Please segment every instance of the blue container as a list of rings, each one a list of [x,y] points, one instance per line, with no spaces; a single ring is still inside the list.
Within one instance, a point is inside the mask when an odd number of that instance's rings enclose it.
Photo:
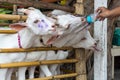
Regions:
[[[90,15],[89,14],[86,18],[86,21],[89,23],[93,23],[94,21],[92,16]]]

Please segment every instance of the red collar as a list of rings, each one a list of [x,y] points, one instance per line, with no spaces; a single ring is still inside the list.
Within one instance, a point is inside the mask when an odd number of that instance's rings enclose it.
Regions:
[[[18,42],[19,48],[22,48],[21,41],[19,33],[18,34],[17,38],[18,36]]]

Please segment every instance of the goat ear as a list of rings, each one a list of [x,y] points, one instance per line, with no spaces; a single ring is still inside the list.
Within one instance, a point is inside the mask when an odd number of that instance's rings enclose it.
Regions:
[[[26,23],[13,23],[15,24],[10,24],[9,27],[10,27],[14,30],[19,31],[28,26],[27,25]]]
[[[52,36],[47,42],[48,45],[52,44],[59,36],[60,35],[54,35],[56,36]]]
[[[22,8],[21,8],[17,10],[19,11],[17,12],[23,12],[21,13],[29,14],[30,12],[30,10]]]

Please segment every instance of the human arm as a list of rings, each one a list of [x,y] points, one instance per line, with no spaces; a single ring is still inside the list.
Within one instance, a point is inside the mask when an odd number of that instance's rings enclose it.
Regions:
[[[100,13],[97,17],[98,19],[103,20],[106,18],[110,18],[120,16],[120,7],[115,8],[111,10],[108,9],[104,7],[101,7],[96,10],[101,12]]]

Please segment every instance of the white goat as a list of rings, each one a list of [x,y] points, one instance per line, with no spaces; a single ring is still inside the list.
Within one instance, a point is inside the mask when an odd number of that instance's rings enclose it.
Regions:
[[[46,17],[42,16],[41,18],[40,12],[38,10],[31,8],[31,10],[29,9],[21,9],[21,11],[25,12],[28,16],[27,21],[26,19],[26,23],[18,23],[12,24],[10,25],[11,29],[13,29],[17,31],[18,31],[18,33],[12,34],[0,34],[0,40],[1,38],[0,45],[1,43],[0,48],[27,48],[28,48],[32,47],[33,43],[37,37],[39,37],[41,35],[51,34],[54,30],[54,28],[52,26],[55,24],[44,18]],[[9,53],[11,54],[5,53],[1,53],[0,56],[0,64],[9,63],[16,62],[20,62],[24,60],[26,56],[26,53],[22,52],[24,53]],[[2,80],[10,80],[10,76],[8,79],[8,75],[11,75],[6,73],[9,72],[7,73],[12,73],[13,70],[11,69],[12,70],[5,68],[7,69],[0,69],[0,75],[2,78]],[[21,77],[23,76],[21,76],[20,75],[18,80],[21,80],[20,76]],[[42,22],[40,23],[35,22],[37,21],[40,22],[41,20]],[[42,24],[43,21],[44,24],[45,22],[46,24],[47,25]]]
[[[56,56],[55,51],[51,50],[50,51],[46,51],[47,53],[45,61],[46,60],[56,60],[57,57]],[[44,70],[40,70],[39,78],[40,77],[45,77],[46,76],[43,71]],[[53,74],[52,73],[52,75],[53,75]]]
[[[31,25],[33,26],[29,25],[32,27],[32,26],[36,27],[36,26],[40,28],[41,29],[38,29],[42,31],[37,31],[37,33],[42,35],[43,36],[44,34],[44,36],[49,34],[53,34],[54,30],[53,26],[55,26],[54,23],[53,23],[47,19],[47,17],[40,12],[41,11],[34,8],[31,8],[27,9],[20,9],[18,10],[25,13],[29,15],[27,16],[30,16],[30,18],[28,17],[29,20],[32,20],[35,18],[37,20],[33,22],[37,24]],[[36,52],[32,52],[28,53],[25,59],[23,60],[26,61],[33,61],[40,60],[44,60],[46,56],[46,52],[44,51],[40,51]],[[25,79],[25,72],[27,68],[28,67],[22,67],[24,68],[19,68],[19,72],[18,79],[20,80],[24,80]],[[43,71],[46,76],[51,76],[52,75],[47,66],[48,65],[43,65],[41,66],[40,67],[42,71]],[[32,45],[32,47],[36,47],[37,46],[38,47],[43,46],[42,43],[40,43],[39,37],[41,36],[38,36],[36,37],[37,41]],[[32,78],[33,78],[33,73],[32,72],[34,71],[35,67],[31,67],[30,69],[30,73],[29,77]],[[30,13],[32,12],[35,14],[32,14]],[[37,13],[37,16],[34,16],[32,15],[36,15]],[[24,77],[21,77],[21,75],[24,76]],[[31,12],[29,12],[30,9]],[[32,21],[28,21],[30,22]],[[33,56],[34,54],[34,58]],[[31,17],[30,15],[31,14]]]
[[[74,47],[75,48],[79,48],[92,49],[96,49],[96,42],[91,36],[88,30],[89,29],[83,29],[84,25],[82,27],[81,24],[85,22],[82,21],[82,17],[77,17],[70,14],[59,14],[61,15],[54,13],[53,16],[55,15],[57,20],[56,23],[59,24],[60,27],[62,27],[62,29],[58,28],[58,31],[62,34],[57,33],[60,35],[55,41],[54,38],[52,42],[52,39],[51,40],[52,45],[57,47],[70,46]],[[67,58],[68,54],[68,52],[58,51],[58,53],[54,56],[59,56],[55,59],[63,59]],[[55,64],[57,65],[52,65],[51,64],[50,69],[54,75],[55,73],[56,75],[56,70],[59,65]],[[48,37],[46,37],[45,39],[46,41]],[[47,41],[44,42],[47,43]],[[79,28],[79,32],[78,30]],[[61,58],[58,58],[59,57]]]
[[[47,51],[35,51],[31,52],[28,52],[25,59],[23,60],[26,62],[34,61],[45,60],[47,55],[46,52]],[[24,80],[25,78],[25,73],[27,69],[27,67],[22,67],[21,69],[21,67],[17,70],[19,71],[18,78],[19,76],[20,80]],[[49,70],[47,65],[41,65],[40,68],[44,73],[46,76],[51,76],[52,74]],[[30,66],[28,70],[29,72],[29,79],[30,79],[34,78],[34,74],[35,66],[31,66],[31,68]],[[39,47],[43,46],[40,42],[40,37],[36,37],[34,44],[33,43],[32,47]],[[22,76],[22,77],[21,78],[21,76]]]
[[[24,61],[36,61],[36,60],[44,60],[45,59],[45,56],[44,55],[46,55],[46,53],[45,52],[42,52],[43,53],[43,55],[41,54],[41,52],[31,52],[27,54],[27,56]],[[47,65],[42,65],[42,66],[40,66],[41,70],[43,71],[46,76],[51,76],[52,74],[49,71],[47,67]],[[20,80],[25,79],[25,71],[26,71],[27,67],[19,68],[20,75],[19,76],[22,74],[22,76],[24,76],[24,77],[20,77]],[[30,67],[30,69],[29,69],[29,78],[34,78],[34,76],[33,76],[34,74],[33,74],[34,73],[35,67]],[[39,15],[41,15],[41,18],[43,18],[44,20],[47,20],[47,19],[46,19],[47,17],[42,14],[39,10],[35,10],[36,11],[39,13]],[[35,47],[36,45],[38,45],[39,47],[44,45],[39,44],[40,42],[38,42],[39,40],[38,40],[37,43],[32,45],[32,47]],[[19,11],[26,12],[25,9],[19,10]],[[30,8],[31,10],[34,10],[34,8]],[[32,55],[34,55],[34,58],[31,57]],[[53,60],[54,59],[54,57],[50,57],[53,58],[51,60]],[[54,26],[54,25],[48,24],[52,26]],[[43,57],[40,57],[40,56],[43,56]],[[37,58],[40,57],[40,59]],[[45,34],[44,36],[46,36]],[[40,76],[42,76],[42,74]],[[51,35],[51,34],[48,34]],[[39,43],[37,44],[37,43]],[[36,58],[34,59],[34,58]],[[28,11],[27,11],[28,12]],[[49,19],[49,18],[48,18]],[[49,20],[48,20],[49,21]],[[38,23],[38,22],[37,22]],[[55,34],[55,33],[54,34]],[[47,35],[48,36],[48,35]],[[39,44],[39,45],[38,44]],[[54,51],[53,52],[54,52]],[[47,55],[48,56],[48,55]],[[47,59],[48,59],[48,58]],[[56,58],[55,58],[56,59]],[[46,68],[46,69],[45,69]]]
[[[67,58],[69,54],[69,51],[65,50],[67,51],[59,50],[58,50],[55,56],[56,56],[56,59],[53,60],[63,60]],[[58,75],[60,73],[56,70],[58,69],[60,72],[60,64],[52,64],[54,65],[50,65],[49,68],[53,75]]]
[[[46,60],[59,60],[66,59],[68,55],[68,51],[59,50],[57,51],[58,52],[54,51],[50,50],[52,51],[47,51],[47,55]],[[57,75],[59,73],[55,70],[59,67],[59,64],[52,64],[48,66],[50,67],[49,68],[53,75]],[[45,75],[43,71],[40,71],[40,77],[45,77]]]
[[[82,30],[83,27],[80,27],[80,26],[83,22],[82,23],[81,17],[77,17],[69,14],[65,15],[62,15],[62,14],[55,17],[57,18],[56,23],[60,26],[56,27],[54,25],[55,30],[54,31],[56,32],[52,33],[51,33],[47,35],[42,36],[43,42],[46,45],[52,44],[52,45],[57,47],[68,46],[79,47],[83,48],[90,49],[94,48],[96,46],[95,43],[96,43],[94,39],[91,36],[88,30],[86,29]],[[48,53],[46,57],[46,60],[53,60],[60,59],[64,59],[68,56],[68,52],[58,51],[58,52],[56,55],[54,51],[47,51]],[[56,68],[60,65],[52,65],[51,64],[50,69],[53,74],[57,74],[56,72]],[[43,77],[45,73],[46,72],[43,72],[41,71],[40,77]],[[78,27],[80,31],[75,32],[77,31],[75,30],[78,30]],[[51,20],[50,18],[46,18],[46,19]]]
[[[82,17],[78,17],[68,14],[66,15],[61,15],[57,16],[57,24],[59,24],[59,25],[64,27],[65,28],[67,29],[58,30],[62,33],[56,40],[53,40],[55,41],[51,44],[54,46],[58,47],[67,46],[71,46],[76,48],[80,47],[78,48],[82,48],[91,49],[92,47],[95,48],[96,44],[96,42],[91,36],[88,30],[89,29],[83,29],[84,27],[82,19]],[[83,26],[81,26],[82,24]]]

